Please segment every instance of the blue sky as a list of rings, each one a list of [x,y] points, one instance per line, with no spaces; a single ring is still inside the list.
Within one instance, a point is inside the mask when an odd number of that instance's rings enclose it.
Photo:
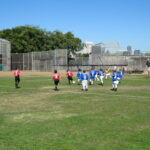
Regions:
[[[69,31],[73,32],[75,36],[80,38],[83,41],[92,41],[95,43],[111,41],[118,41],[125,50],[127,45],[131,45],[135,49],[141,49],[143,52],[150,51],[150,0],[0,0],[1,9],[0,10],[0,30],[14,27],[22,25],[33,25],[38,26],[49,31],[59,30],[65,33]]]

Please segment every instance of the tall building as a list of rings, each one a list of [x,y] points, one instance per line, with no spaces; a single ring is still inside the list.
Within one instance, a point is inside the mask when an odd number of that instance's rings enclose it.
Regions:
[[[92,51],[92,46],[95,44],[92,42],[84,42],[84,46],[82,50],[76,53],[85,54],[90,54]]]
[[[141,51],[139,49],[135,49],[137,50],[134,50],[134,55],[137,56],[141,55]]]
[[[121,48],[118,42],[101,42],[103,43],[99,43],[95,45],[94,46],[92,50],[93,53],[96,49],[97,53],[99,48],[99,53],[104,54],[116,54],[120,52],[121,50]]]
[[[131,56],[132,52],[132,48],[129,44],[127,47],[128,54],[129,53]]]

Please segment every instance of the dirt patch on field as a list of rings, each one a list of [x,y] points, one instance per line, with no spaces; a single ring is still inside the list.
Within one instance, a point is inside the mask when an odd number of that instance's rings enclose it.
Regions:
[[[73,117],[78,115],[76,114],[70,113],[66,113],[59,111],[53,111],[55,112],[40,113],[27,113],[17,114],[9,117],[11,117],[14,121],[23,122],[21,121],[32,122],[34,119],[34,121],[36,120],[40,121],[47,120],[54,120],[68,118]]]

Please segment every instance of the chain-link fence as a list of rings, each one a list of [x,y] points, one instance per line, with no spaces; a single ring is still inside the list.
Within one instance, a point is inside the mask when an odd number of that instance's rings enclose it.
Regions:
[[[12,53],[11,56],[11,69],[14,70],[17,68],[21,70],[41,71],[52,71],[56,69],[60,71],[65,71],[69,69],[73,71],[77,71],[80,67],[83,70],[89,70],[93,66],[97,69],[102,68],[104,69],[108,67],[112,69],[116,67],[118,68],[123,67],[130,71],[131,70],[145,70],[146,68],[146,61],[148,57],[144,56],[127,56],[106,54],[102,53],[98,53],[99,51],[94,52],[88,57],[75,56],[74,58],[68,59],[67,50],[64,50],[60,49],[62,50],[46,51],[39,52],[23,53]]]
[[[13,70],[17,68],[21,69],[19,70],[24,70],[41,71],[53,71],[55,69],[65,70],[67,65],[67,50],[63,49],[59,50],[58,48],[58,50],[50,51],[35,52],[27,53],[12,53],[11,56],[11,69]]]
[[[112,53],[110,51],[106,51],[106,49],[102,47],[98,46],[93,46],[92,48],[92,52],[89,58],[89,64],[97,66],[101,66],[103,68],[109,67],[112,68],[123,67],[127,68],[125,69],[128,70],[143,70],[143,72],[146,68],[146,63],[148,56],[131,56],[133,55],[128,56],[124,56],[122,52],[117,51]]]
[[[89,70],[93,65],[97,68],[116,67],[116,66],[121,67],[126,67],[127,70],[145,70],[146,68],[146,62],[147,58],[150,58],[147,56],[123,56],[123,54],[119,53],[112,53],[107,49],[100,45],[96,45],[92,47],[92,53],[87,57],[78,56],[74,56],[74,58],[68,59],[68,54],[66,49],[59,49],[48,51],[37,52],[23,53],[10,53],[11,49],[11,45],[9,41],[2,39],[0,39],[0,70],[16,70],[14,69],[18,68],[21,70],[42,71],[52,71],[55,69],[62,70],[66,71],[68,68],[73,71],[77,71],[80,67],[82,69]],[[112,47],[116,48],[118,46],[116,45]]]

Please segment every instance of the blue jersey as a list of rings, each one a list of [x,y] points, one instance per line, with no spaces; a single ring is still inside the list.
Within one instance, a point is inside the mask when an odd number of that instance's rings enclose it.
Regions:
[[[90,79],[95,79],[96,71],[97,70],[91,70],[90,73]]]
[[[118,75],[115,71],[112,75],[112,81],[118,81]]]
[[[119,78],[122,78],[123,77],[123,73],[124,72],[120,71],[118,72],[117,73]]]
[[[77,74],[77,78],[80,79],[81,79],[82,72],[78,72]]]
[[[81,76],[81,80],[88,80],[88,75],[86,73],[82,73]]]
[[[104,76],[104,72],[103,71],[99,71],[98,74],[100,76]]]

